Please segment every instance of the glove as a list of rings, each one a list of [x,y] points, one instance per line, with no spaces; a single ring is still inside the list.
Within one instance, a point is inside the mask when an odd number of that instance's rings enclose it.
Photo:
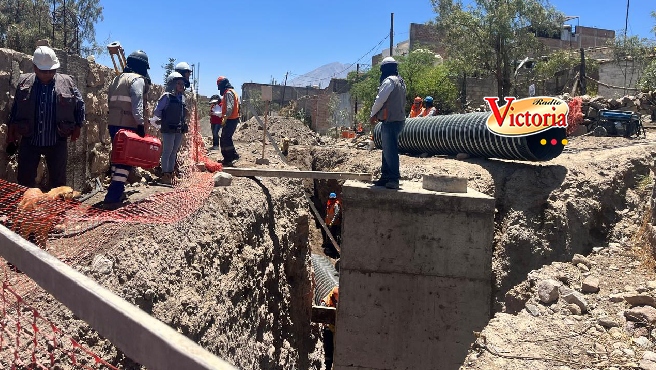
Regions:
[[[76,126],[73,131],[71,135],[71,140],[72,142],[76,141],[79,137],[81,132],[81,128],[80,126]]]
[[[136,132],[139,136],[143,138],[146,134],[145,133],[145,129],[144,125],[139,125],[136,130]]]

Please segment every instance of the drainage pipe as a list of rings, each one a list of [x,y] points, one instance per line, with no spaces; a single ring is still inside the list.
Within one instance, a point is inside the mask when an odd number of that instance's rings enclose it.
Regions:
[[[566,136],[566,128],[554,127],[529,136],[519,137],[505,137],[494,134],[487,129],[486,124],[489,115],[488,111],[478,113],[458,114],[406,119],[404,127],[399,136],[399,151],[407,154],[454,155],[460,153],[466,153],[474,156],[533,161],[546,161],[554,158],[561,154],[564,147],[562,141]],[[374,129],[373,139],[377,148],[382,148],[381,131],[381,122]],[[546,139],[546,145],[542,144],[542,139]],[[552,145],[553,138],[557,144]]]

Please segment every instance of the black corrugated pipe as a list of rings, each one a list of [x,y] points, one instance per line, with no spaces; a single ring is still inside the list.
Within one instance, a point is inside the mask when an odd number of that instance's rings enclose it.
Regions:
[[[454,155],[460,153],[466,153],[473,156],[535,161],[546,161],[554,158],[561,154],[564,147],[562,140],[566,138],[566,129],[561,127],[554,127],[529,136],[519,137],[504,137],[491,133],[485,126],[490,113],[481,112],[479,113],[458,114],[406,119],[404,127],[399,136],[399,149],[401,153],[416,154],[426,153],[433,155]],[[381,123],[374,127],[374,142],[377,148],[382,148],[381,135]],[[551,139],[556,139],[557,145],[551,145]],[[546,139],[546,145],[541,144],[541,139]]]

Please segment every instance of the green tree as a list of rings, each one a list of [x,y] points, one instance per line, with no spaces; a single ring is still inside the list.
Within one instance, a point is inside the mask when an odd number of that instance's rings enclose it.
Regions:
[[[644,91],[656,91],[656,60],[653,60],[647,67],[643,72],[637,84],[638,88]]]
[[[621,67],[624,78],[624,82],[623,86],[629,87],[634,85],[634,82],[639,81],[642,73],[652,59],[654,51],[654,43],[645,38],[641,38],[637,36],[633,36],[625,38],[623,35],[618,35],[615,39],[608,42],[612,52],[613,61]]]
[[[493,74],[497,80],[498,96],[505,96],[510,93],[512,85],[512,73],[518,62],[528,56],[537,56],[547,51],[535,35],[551,35],[557,33],[564,19],[564,15],[551,6],[547,0],[475,0],[467,8],[460,1],[446,0],[431,0],[436,16],[434,23],[443,36],[447,56],[459,74]]]
[[[174,58],[170,58],[169,56],[168,61],[168,62],[160,66],[164,69],[163,81],[163,85],[166,86],[166,84],[167,78],[172,71],[174,71],[176,59]]]
[[[36,41],[40,39],[49,39],[51,46],[84,56],[104,52],[105,48],[97,43],[95,37],[95,24],[103,19],[100,0],[0,0],[0,47],[5,47],[30,54],[34,51]]]

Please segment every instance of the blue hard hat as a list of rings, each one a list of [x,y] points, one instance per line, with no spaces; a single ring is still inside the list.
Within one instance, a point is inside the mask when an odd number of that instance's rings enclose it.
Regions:
[[[433,101],[433,97],[429,96],[427,96],[424,100],[425,102],[429,102],[432,103]]]
[[[336,193],[330,193],[329,198],[334,199],[336,198]]]

